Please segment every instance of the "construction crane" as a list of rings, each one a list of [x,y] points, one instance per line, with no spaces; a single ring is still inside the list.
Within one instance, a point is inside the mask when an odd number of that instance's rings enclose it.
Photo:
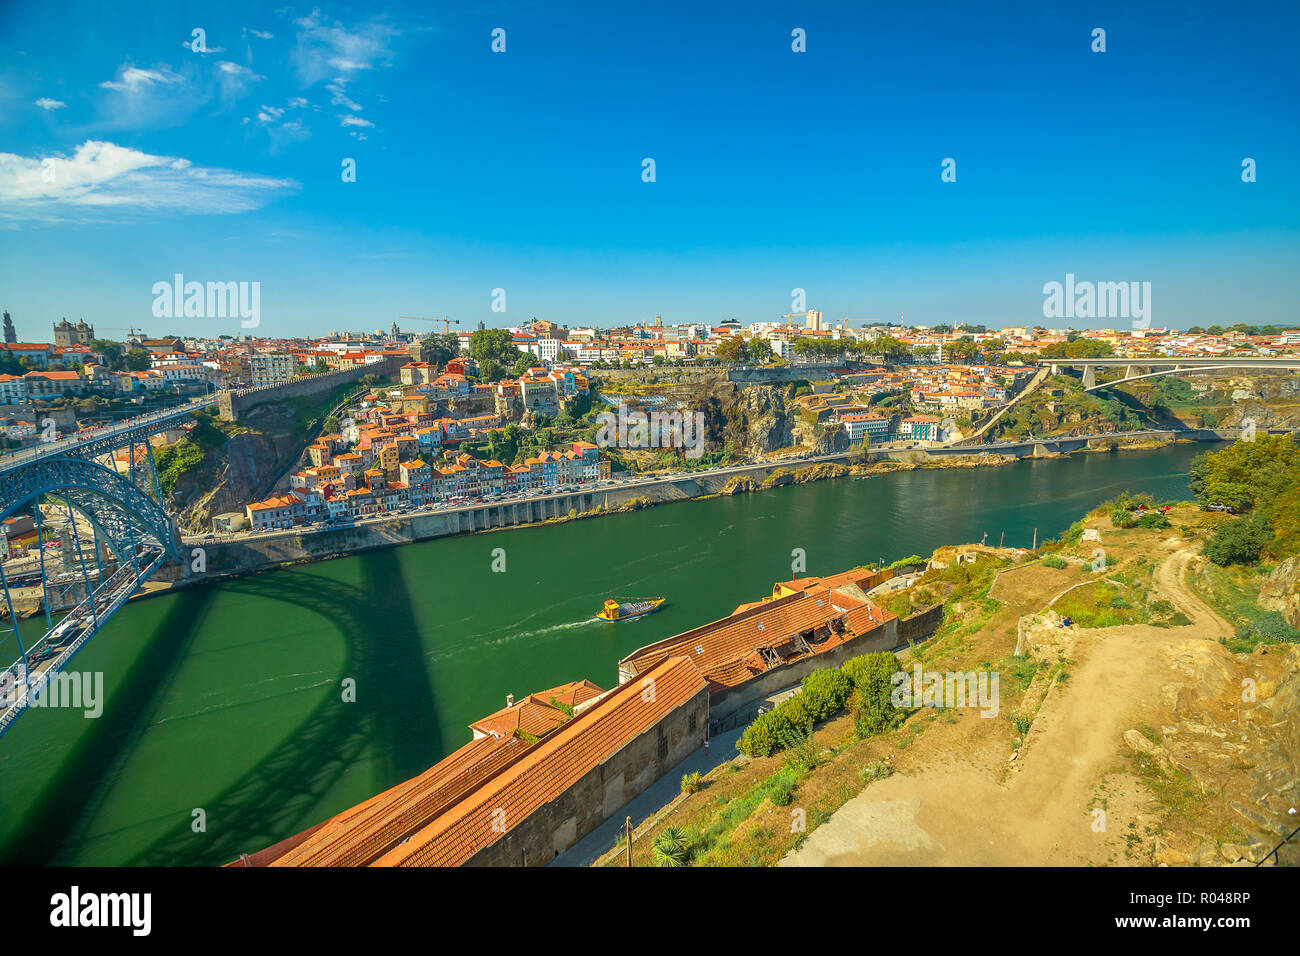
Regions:
[[[449,333],[451,323],[457,325],[461,324],[459,320],[451,320],[448,316],[438,317],[424,317],[403,315],[399,315],[398,319],[437,322],[442,322],[444,325],[444,334]]]

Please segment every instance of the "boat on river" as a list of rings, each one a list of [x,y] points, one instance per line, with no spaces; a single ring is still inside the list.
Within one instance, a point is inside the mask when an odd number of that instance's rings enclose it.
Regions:
[[[616,599],[610,599],[605,602],[601,610],[597,615],[598,619],[614,622],[627,620],[643,616],[652,613],[657,610],[665,603],[666,599],[661,597],[647,599],[627,601]]]

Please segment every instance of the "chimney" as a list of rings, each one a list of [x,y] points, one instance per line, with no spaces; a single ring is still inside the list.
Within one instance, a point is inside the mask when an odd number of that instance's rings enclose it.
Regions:
[[[506,698],[506,706],[510,707],[514,706],[514,699],[513,694],[508,694]]]

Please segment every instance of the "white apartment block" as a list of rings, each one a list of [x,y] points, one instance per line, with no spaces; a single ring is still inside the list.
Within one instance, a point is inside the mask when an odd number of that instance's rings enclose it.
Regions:
[[[256,387],[279,384],[291,380],[297,369],[297,361],[292,353],[284,352],[257,353],[250,359],[252,385]]]

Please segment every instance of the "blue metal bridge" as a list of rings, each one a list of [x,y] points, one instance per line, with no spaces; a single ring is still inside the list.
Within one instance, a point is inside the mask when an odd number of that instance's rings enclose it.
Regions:
[[[16,558],[0,562],[0,736],[29,707],[126,600],[166,561],[180,558],[180,536],[163,503],[149,438],[217,402],[213,397],[53,441],[0,458],[0,520],[30,512],[37,532],[36,558],[20,569]],[[14,603],[40,603],[45,618],[23,636]],[[49,543],[58,534],[57,554]],[[53,611],[67,611],[56,621]]]

